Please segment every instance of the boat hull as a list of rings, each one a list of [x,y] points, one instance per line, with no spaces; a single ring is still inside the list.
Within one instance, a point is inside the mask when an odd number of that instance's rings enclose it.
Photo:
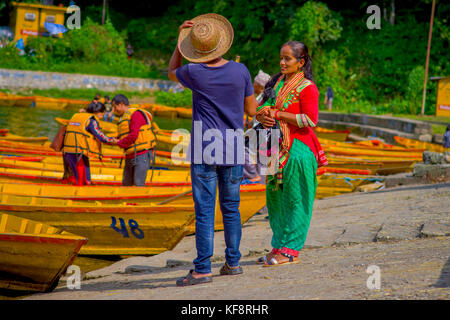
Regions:
[[[38,291],[43,292],[50,291],[57,285],[59,278],[63,275],[78,253],[81,247],[87,242],[86,238],[70,234],[41,223],[24,219],[11,215],[0,213],[0,288],[14,290]]]
[[[89,243],[80,250],[80,254],[99,255],[129,255],[158,254],[173,249],[176,245],[189,231],[187,227],[194,218],[194,211],[193,206],[141,206],[132,204],[119,206],[94,202],[98,205],[87,206],[80,204],[72,206],[71,200],[67,200],[1,195],[0,210],[11,213],[16,216],[41,222],[74,234],[78,234],[89,239]]]

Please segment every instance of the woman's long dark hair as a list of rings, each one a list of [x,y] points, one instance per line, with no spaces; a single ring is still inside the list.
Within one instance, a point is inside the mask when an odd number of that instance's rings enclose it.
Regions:
[[[304,72],[306,78],[312,81],[314,81],[312,69],[312,61],[310,55],[309,57],[308,49],[306,45],[298,41],[289,41],[282,46],[289,46],[293,52],[295,58],[299,61],[302,59],[306,60],[301,70]],[[276,96],[274,89],[276,83],[282,74],[279,73],[272,76],[271,78],[266,84],[263,92],[262,103],[265,103],[268,99],[275,98]]]
[[[91,102],[86,109],[86,112],[94,114],[97,113],[101,112],[105,112],[106,110],[106,108],[104,104],[100,102],[94,103],[96,102]]]

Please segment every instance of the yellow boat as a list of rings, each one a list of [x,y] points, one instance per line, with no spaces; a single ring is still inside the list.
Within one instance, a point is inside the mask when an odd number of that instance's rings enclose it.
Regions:
[[[78,206],[83,203],[87,204],[91,204],[97,201],[103,205],[123,205],[124,202],[139,206],[159,203],[176,196],[180,196],[169,203],[176,205],[185,205],[193,208],[193,200],[190,186],[180,187],[182,186],[160,187],[156,188],[148,187],[144,188],[128,187],[80,186],[37,184],[9,183],[0,183],[0,193],[4,195],[23,196],[27,196],[37,198],[64,200],[73,200],[72,205],[76,211]],[[240,211],[242,224],[249,220],[253,215],[265,205],[266,197],[265,185],[261,184],[251,184],[249,185],[241,185],[240,192]],[[223,221],[219,203],[217,198],[216,205],[216,219],[215,230],[223,230]],[[190,234],[195,232],[195,222],[194,221],[188,226]]]
[[[400,159],[406,159],[422,161],[422,152],[411,152],[393,151],[389,151],[369,149],[361,149],[347,148],[329,145],[324,145],[324,150],[326,154],[341,155],[359,158],[363,156],[373,157],[373,160],[376,160],[380,158]]]
[[[192,119],[192,112],[193,112],[191,108],[184,108],[179,107],[175,108],[178,113],[178,117],[181,118]]]
[[[1,95],[0,98],[0,106],[11,107],[15,105],[16,99],[14,95]]]
[[[0,178],[7,176],[11,179],[17,178],[21,180],[25,177],[35,177],[36,180],[43,181],[52,181],[56,182],[62,179],[64,173],[62,166],[58,166],[54,171],[51,167],[56,165],[35,162],[11,160],[6,158],[0,158]],[[149,170],[147,176],[146,183],[153,185],[175,184],[182,185],[190,184],[190,170]],[[91,181],[95,184],[103,184],[116,185],[122,183],[122,176],[123,170],[114,168],[91,167]],[[17,165],[19,162],[24,164]],[[41,168],[46,166],[48,168]]]
[[[388,152],[395,151],[401,152],[422,153],[426,149],[412,148],[408,148],[386,144],[380,142],[376,143],[374,140],[369,141],[357,142],[343,142],[335,141],[324,139],[318,139],[322,146],[323,145],[325,149],[330,146],[332,146],[349,149],[355,149],[372,150]]]
[[[27,137],[8,133],[7,135],[3,136],[0,137],[1,141],[0,140],[0,145],[5,145],[7,141],[8,142],[11,142],[10,146],[16,145],[19,143],[27,143],[32,145],[28,145],[24,146],[27,147],[27,146],[31,149],[35,149],[37,145],[41,145],[48,141],[48,137]]]
[[[324,128],[320,127],[316,127],[314,130],[315,133],[318,138],[326,139],[331,140],[338,141],[342,141],[342,142],[347,140],[348,136],[351,132],[348,130],[338,131]]]
[[[384,179],[379,177],[366,175],[339,174],[325,173],[325,174],[318,176],[318,182],[319,190],[328,190],[322,187],[341,187],[346,188],[350,187],[353,191],[359,186],[375,182],[376,181],[383,181]]]
[[[53,290],[56,286],[60,278],[77,255],[81,247],[88,242],[86,238],[80,236],[74,235],[51,226],[38,222],[3,213],[0,213],[0,288],[4,289],[48,292]]]
[[[68,109],[72,109],[75,111],[77,111],[82,108],[86,108],[89,105],[90,101],[85,100],[67,99],[59,99],[67,103],[66,107],[64,108]]]
[[[52,98],[46,97],[36,96],[35,99],[35,107],[38,109],[46,109],[61,110],[65,109],[68,104],[68,102],[63,99]]]
[[[17,107],[31,107],[34,105],[35,101],[35,96],[16,96],[14,106]]]
[[[430,151],[443,153],[444,152],[450,152],[450,148],[445,148],[441,145],[433,143],[420,141],[397,136],[393,137],[397,143],[405,147],[412,148],[419,148],[424,149]]]
[[[385,175],[412,171],[415,163],[422,161],[418,159],[406,159],[386,157],[368,156],[362,156],[354,157],[334,155],[327,154],[327,158],[330,164],[329,167],[346,167],[347,163],[350,167],[352,163],[359,162],[361,166],[365,166],[366,164],[369,166],[373,163],[381,164],[381,166],[377,168],[375,173],[370,167],[366,169],[371,171],[371,174],[378,174]],[[343,165],[339,165],[340,162]],[[356,170],[356,164],[355,167]]]
[[[173,107],[171,107],[159,105],[154,104],[153,106],[152,104],[152,113],[154,116],[167,118],[172,119],[174,119],[178,117],[178,111]]]
[[[370,174],[375,175],[380,168],[382,168],[383,164],[382,162],[373,161],[353,160],[347,160],[345,161],[333,159],[328,158],[328,166],[326,167],[340,168],[344,168],[362,170],[366,170],[370,171]]]
[[[98,201],[88,203],[81,201],[43,198],[0,194],[0,210],[12,213],[16,216],[42,222],[63,230],[86,237],[90,241],[80,250],[80,254],[109,255],[131,255],[156,254],[173,249],[176,245],[189,231],[187,227],[194,218],[194,209],[192,205],[157,205],[153,204],[139,205],[133,203],[109,204]]]

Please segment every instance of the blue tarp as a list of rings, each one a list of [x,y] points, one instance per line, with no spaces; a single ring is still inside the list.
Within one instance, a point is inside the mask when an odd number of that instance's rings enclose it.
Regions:
[[[22,38],[18,40],[16,44],[16,47],[20,50],[24,50],[24,48],[25,48],[23,39]]]
[[[52,23],[46,22],[45,21],[44,26],[46,29],[50,34],[51,35],[56,35],[58,34],[67,32],[67,29],[63,26],[64,25]]]

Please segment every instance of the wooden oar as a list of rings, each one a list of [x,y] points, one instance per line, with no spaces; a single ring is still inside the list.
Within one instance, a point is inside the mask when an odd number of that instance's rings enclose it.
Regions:
[[[183,192],[177,195],[163,201],[157,204],[157,205],[161,205],[165,204],[182,197],[192,192],[192,189],[189,190],[184,192]]]

